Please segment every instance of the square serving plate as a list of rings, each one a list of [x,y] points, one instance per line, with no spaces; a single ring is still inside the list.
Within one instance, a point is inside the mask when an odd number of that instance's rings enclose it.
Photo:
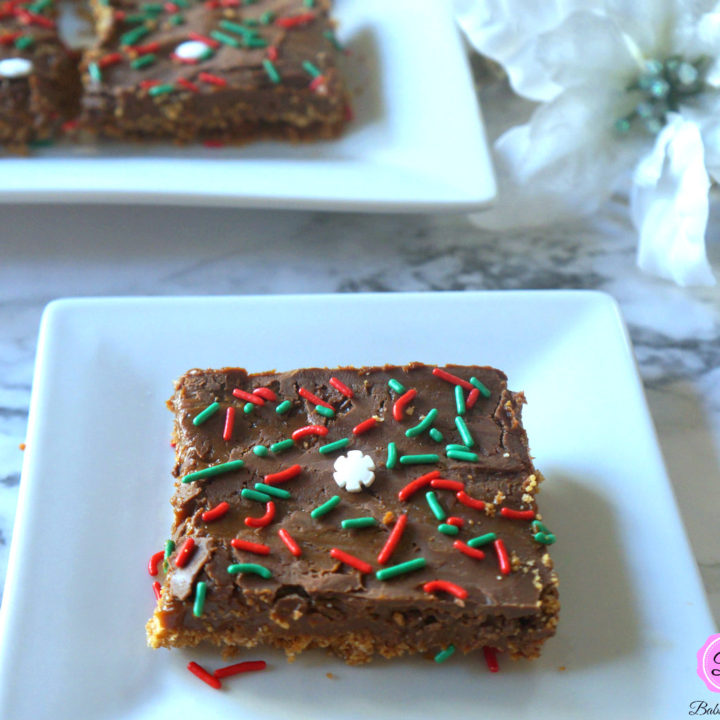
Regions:
[[[549,292],[378,294],[194,298],[61,300],[49,304],[42,321],[18,511],[0,625],[0,717],[4,720],[171,720],[179,717],[273,719],[293,717],[311,719],[481,717],[561,720],[685,716],[690,702],[710,695],[695,673],[695,654],[714,627],[660,455],[624,326],[613,300],[599,292]],[[540,500],[545,520],[559,539],[552,549],[560,579],[562,609],[559,630],[536,662],[501,660],[501,672],[489,674],[480,653],[454,657],[442,665],[417,657],[351,668],[319,651],[306,653],[289,665],[280,653],[258,649],[238,658],[268,660],[266,672],[232,678],[220,692],[209,688],[185,670],[190,659],[214,668],[226,664],[212,651],[148,650],[143,627],[155,604],[146,567],[149,556],[163,545],[171,521],[171,415],[164,406],[175,378],[189,368],[240,365],[254,371],[321,365],[402,363],[415,360],[431,363],[487,363],[506,370],[512,388],[527,391],[525,420],[536,463],[547,477]]]
[[[361,0],[335,0],[338,36],[350,53],[343,67],[351,94],[354,119],[339,140],[295,145],[281,142],[254,143],[239,147],[209,148],[198,145],[180,147],[167,143],[127,144],[102,141],[94,145],[75,145],[65,142],[51,148],[34,150],[30,157],[0,156],[0,202],[131,202],[309,209],[384,211],[457,211],[479,209],[495,196],[495,183],[468,61],[448,0]]]

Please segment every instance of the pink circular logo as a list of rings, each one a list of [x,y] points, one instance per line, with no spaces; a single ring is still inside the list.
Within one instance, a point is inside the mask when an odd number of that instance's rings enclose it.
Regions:
[[[702,647],[697,653],[697,674],[706,685],[709,690],[713,692],[720,692],[720,634],[715,634],[710,636]]]

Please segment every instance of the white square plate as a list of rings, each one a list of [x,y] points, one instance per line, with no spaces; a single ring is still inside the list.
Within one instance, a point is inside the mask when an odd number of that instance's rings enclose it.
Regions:
[[[116,144],[101,141],[95,147],[62,143],[52,148],[34,151],[32,157],[0,157],[0,201],[132,202],[339,210],[398,211],[473,210],[487,203],[495,196],[495,184],[468,61],[447,0],[336,0],[334,16],[339,20],[338,36],[351,52],[345,67],[355,118],[344,135],[338,140],[297,145],[275,141],[215,149],[198,146],[177,147],[170,144]]]
[[[689,703],[708,694],[695,672],[695,654],[714,628],[663,465],[624,327],[612,299],[590,292],[510,292],[150,299],[89,299],[57,301],[47,308],[42,325],[22,481],[0,630],[0,716],[5,720],[105,720],[201,718],[380,718],[465,717],[575,719],[627,717],[677,718],[686,715]],[[501,673],[489,675],[480,654],[454,658],[440,666],[422,659],[384,661],[353,669],[319,652],[307,653],[289,665],[279,653],[257,650],[241,657],[268,659],[268,671],[236,678],[217,693],[184,669],[190,658],[214,668],[224,663],[212,652],[151,650],[145,646],[144,627],[154,602],[146,569],[148,557],[162,546],[170,525],[171,416],[164,405],[176,377],[189,368],[239,364],[253,371],[323,365],[401,363],[414,360],[436,363],[489,363],[507,371],[511,387],[527,392],[526,424],[537,465],[548,476],[539,500],[546,520],[559,539],[552,552],[559,572],[562,608],[559,630],[538,661],[514,663],[501,657]]]

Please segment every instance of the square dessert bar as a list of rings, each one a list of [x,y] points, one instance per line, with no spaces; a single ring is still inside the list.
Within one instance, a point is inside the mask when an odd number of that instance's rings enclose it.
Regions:
[[[74,116],[78,109],[80,85],[76,62],[58,36],[55,17],[56,13],[52,0],[36,0],[32,2],[19,2],[15,0],[0,1],[0,143],[15,151],[22,151],[29,143],[49,140],[64,121]]]
[[[346,120],[346,93],[336,65],[339,48],[329,14],[330,0],[169,0],[161,3],[142,0],[93,0],[99,42],[84,57],[83,70],[84,94],[81,124],[90,131],[121,138],[136,139],[157,137],[186,142],[204,138],[233,142],[267,137],[294,140],[329,138],[339,135]]]
[[[490,367],[456,366],[437,368],[415,363],[405,366],[297,370],[248,375],[244,369],[192,370],[179,379],[168,406],[174,411],[175,491],[172,500],[175,518],[166,550],[167,570],[154,614],[146,626],[151,647],[193,646],[207,640],[229,652],[262,644],[283,648],[290,657],[309,647],[326,647],[352,665],[368,661],[377,653],[388,658],[410,653],[448,654],[491,646],[515,657],[536,658],[544,641],[554,634],[559,611],[557,579],[546,547],[555,540],[536,509],[535,497],[541,478],[531,460],[520,416],[524,396],[508,390],[504,373]]]

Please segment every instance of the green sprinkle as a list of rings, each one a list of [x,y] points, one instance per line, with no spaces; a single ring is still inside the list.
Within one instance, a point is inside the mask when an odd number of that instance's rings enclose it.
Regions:
[[[241,460],[234,460],[205,468],[205,469],[188,474],[182,479],[182,483],[186,483],[201,479],[218,475],[227,472],[238,470],[244,466],[244,462]]]
[[[429,434],[432,439],[436,442],[441,443],[444,439],[444,435],[436,428],[434,427],[429,430]]]
[[[282,499],[289,499],[292,497],[290,492],[284,489],[273,486],[266,485],[262,483],[256,483],[254,487],[257,491],[261,492],[274,497]]]
[[[390,442],[388,445],[388,454],[387,459],[385,464],[387,469],[394,469],[397,464],[398,459],[398,455],[397,448],[395,442]]]
[[[451,644],[446,648],[435,655],[434,660],[437,663],[443,663],[453,655],[455,651],[455,647]]]
[[[144,23],[148,19],[149,19],[147,15],[143,13],[136,13],[132,14],[125,15],[124,22],[129,23]]]
[[[376,572],[377,579],[383,581],[407,573],[424,568],[427,564],[425,558],[417,558],[415,559],[382,569]]]
[[[440,503],[435,492],[431,490],[426,492],[425,497],[430,508],[437,520],[442,521],[446,520],[447,514]]]
[[[164,559],[168,559],[169,557],[175,549],[175,542],[171,539],[167,539],[165,546],[165,550]]]
[[[149,28],[143,25],[132,30],[124,34],[120,37],[120,46],[131,46],[150,32]]]
[[[454,389],[456,407],[458,416],[463,416],[466,412],[466,408],[464,392],[463,388],[459,385],[456,385]]]
[[[490,398],[491,394],[490,390],[480,381],[475,377],[471,377],[469,381],[474,387],[478,389],[485,398]]]
[[[259,575],[265,579],[270,579],[272,576],[272,572],[267,568],[259,564],[253,563],[241,563],[228,566],[227,571],[230,574],[246,573]]]
[[[102,73],[97,63],[93,62],[88,64],[88,72],[91,78],[94,82],[98,83],[102,82]]]
[[[430,464],[439,462],[440,458],[438,454],[417,454],[413,455],[404,455],[399,457],[399,462],[404,465],[425,464]]]
[[[196,585],[194,605],[193,606],[193,615],[196,617],[200,617],[203,613],[207,588],[206,582],[200,580]]]
[[[460,434],[461,438],[463,442],[467,447],[472,448],[475,443],[465,422],[462,417],[456,416],[455,420],[455,424]]]
[[[258,25],[259,23],[258,19],[254,18],[247,18],[243,21],[246,26],[250,27],[254,27]]]
[[[185,8],[189,8],[190,4],[188,0],[173,0],[174,4],[180,7]]]
[[[245,499],[265,504],[271,500],[271,498],[268,494],[247,488],[244,488],[241,492],[241,497]]]
[[[260,17],[260,23],[264,25],[268,25],[268,24],[272,23],[275,18],[274,12],[269,11],[265,11]]]
[[[449,524],[443,523],[438,526],[439,532],[449,536],[454,536],[458,535],[459,531],[459,527]]]
[[[397,380],[392,378],[388,380],[388,385],[395,393],[402,394],[406,392],[406,388]]]
[[[235,38],[226,34],[216,30],[212,30],[209,34],[212,38],[223,44],[236,48],[241,48],[241,43]]]
[[[332,510],[340,503],[341,499],[339,495],[335,495],[329,499],[329,500],[312,510],[310,514],[313,519],[316,519],[323,516],[328,513]]]
[[[274,453],[279,453],[294,447],[295,443],[292,439],[288,439],[274,443],[270,446],[270,450]]]
[[[130,64],[133,69],[139,69],[143,68],[152,64],[156,61],[156,55],[152,53],[148,53],[133,60]]]
[[[262,62],[264,68],[268,76],[273,83],[278,84],[281,82],[281,77],[277,70],[273,64],[269,59],[265,58]]]
[[[54,140],[51,138],[38,138],[28,143],[31,148],[39,148],[51,146],[54,144]]]
[[[533,520],[531,523],[532,528],[537,532],[547,533],[546,534],[550,533],[549,529],[539,520]]]
[[[192,421],[194,426],[199,426],[207,420],[219,410],[220,406],[219,402],[213,402],[197,415]]]
[[[497,539],[497,535],[493,532],[491,532],[471,539],[467,541],[468,546],[473,548],[477,548],[485,545]]]
[[[342,521],[341,525],[343,529],[354,529],[372,527],[377,525],[377,520],[373,517],[361,517],[357,518],[351,518]]]
[[[323,32],[323,36],[331,43],[336,50],[340,51],[344,51],[344,47],[342,45],[338,40],[335,34],[331,30],[327,30]]]
[[[406,430],[405,435],[410,438],[415,437],[421,434],[431,426],[438,414],[438,410],[433,407],[427,414],[417,425]]]
[[[254,409],[255,405],[251,402],[247,402],[243,407],[243,412],[246,414],[250,414]]]
[[[315,1],[313,0],[303,0],[303,5],[308,8],[313,8],[315,5]]]
[[[28,7],[28,10],[33,13],[39,14],[45,9],[52,5],[52,0],[39,0]]]
[[[141,5],[141,9],[146,13],[157,14],[164,12],[164,6],[160,3],[146,3]]]
[[[178,13],[172,15],[169,19],[169,23],[175,26],[179,25],[184,24],[185,20],[183,16]],[[204,60],[211,56],[212,52],[208,48],[208,52],[204,53],[199,59]]]
[[[285,414],[292,406],[291,401],[285,400],[279,404],[276,408],[276,413],[281,414]]]
[[[258,36],[254,36],[245,38],[245,47],[250,48],[262,48],[267,47],[269,43],[264,39]]]
[[[317,449],[322,454],[328,454],[343,448],[347,446],[350,442],[348,438],[343,438],[336,441],[322,446]]]
[[[16,39],[14,43],[15,47],[21,50],[24,50],[30,47],[34,44],[34,38],[29,35],[24,35]]]
[[[556,540],[555,534],[539,532],[533,536],[535,541],[542,544],[548,545],[553,544]]]
[[[224,29],[242,36],[246,38],[255,35],[255,31],[249,29],[240,24],[225,19],[220,21],[219,26]]]
[[[446,451],[453,451],[468,452],[470,451],[468,447],[464,445],[458,444],[449,444],[445,446]]]
[[[333,418],[335,415],[335,411],[331,408],[326,407],[318,404],[315,408],[315,412],[327,418]]]
[[[153,86],[147,90],[150,96],[156,96],[173,92],[175,90],[175,86],[171,84],[163,84],[159,85]]]
[[[265,457],[270,453],[267,447],[263,445],[257,445],[253,447],[253,452],[256,456],[261,457]]]
[[[461,461],[470,462],[478,462],[478,454],[470,451],[465,451],[451,450],[446,453],[448,458]]]

